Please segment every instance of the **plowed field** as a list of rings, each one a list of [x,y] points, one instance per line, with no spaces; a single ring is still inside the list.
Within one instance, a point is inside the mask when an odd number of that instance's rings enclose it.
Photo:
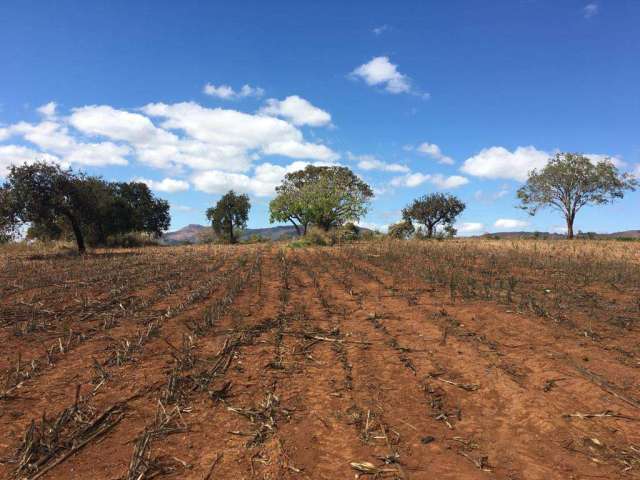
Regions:
[[[6,253],[0,262],[0,477],[35,479],[344,479],[357,477],[401,479],[545,479],[640,478],[640,247],[615,243],[464,241],[398,242],[294,250],[280,245],[171,247],[93,252],[82,258],[61,254]]]

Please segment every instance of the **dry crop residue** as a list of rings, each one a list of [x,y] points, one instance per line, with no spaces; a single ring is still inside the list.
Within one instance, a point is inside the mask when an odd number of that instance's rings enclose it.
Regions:
[[[448,241],[444,242],[384,242],[326,248],[290,249],[280,245],[171,247],[95,252],[82,259],[52,252],[36,255],[25,252],[2,255],[0,318],[0,478],[141,479],[149,478],[238,479],[331,479],[352,477],[399,479],[533,479],[640,478],[640,276],[637,245],[622,250],[614,243]]]

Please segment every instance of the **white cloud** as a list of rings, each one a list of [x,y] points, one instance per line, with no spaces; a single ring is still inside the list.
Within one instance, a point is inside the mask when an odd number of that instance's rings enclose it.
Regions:
[[[546,152],[538,150],[532,146],[522,147],[517,147],[512,153],[503,147],[495,146],[481,150],[478,154],[467,159],[461,168],[462,171],[468,174],[485,178],[494,178],[511,179],[521,181],[526,181],[528,174],[531,170],[543,168],[546,164],[550,155]]]
[[[459,233],[466,234],[477,233],[485,230],[485,227],[483,223],[475,222],[464,222],[456,225],[455,226]]]
[[[394,94],[409,93],[421,96],[426,99],[429,94],[423,94],[412,88],[411,81],[409,77],[399,72],[397,66],[390,62],[389,58],[385,56],[375,57],[367,63],[361,65],[351,72],[350,76],[354,78],[359,78],[365,81],[369,86],[381,86],[388,92]]]
[[[466,177],[455,175],[446,177],[440,174],[435,174],[437,175],[432,175],[431,182],[437,186],[444,189],[456,188],[464,185],[470,182]]]
[[[44,155],[50,155],[69,164],[97,166],[112,165],[126,165],[131,158],[154,168],[166,169],[176,173],[186,171],[220,171],[228,173],[240,173],[249,171],[256,160],[268,155],[280,156],[298,160],[322,162],[335,162],[340,156],[326,145],[307,141],[301,131],[288,121],[275,117],[220,108],[207,108],[193,102],[173,104],[148,104],[137,112],[116,109],[107,105],[92,105],[73,109],[70,116],[47,117],[38,124],[22,122],[0,129],[0,141],[15,135],[38,147]],[[26,155],[36,150],[20,150],[16,144],[11,152]],[[98,138],[96,142],[87,143],[85,137]],[[319,122],[317,116],[307,122]]]
[[[39,113],[45,117],[54,117],[56,113],[57,105],[57,103],[53,101],[41,106],[37,109],[38,113]]]
[[[327,112],[313,105],[307,100],[296,95],[286,97],[282,102],[276,99],[268,99],[265,106],[260,111],[262,114],[282,117],[290,121],[295,125],[300,126],[304,125],[317,126],[329,125],[331,122],[331,115]]]
[[[632,173],[637,177],[639,177],[640,179],[640,163],[636,164],[635,168]]]
[[[502,218],[495,221],[494,227],[501,229],[509,230],[513,229],[524,228],[529,226],[529,222],[524,221],[515,219],[506,219]]]
[[[60,159],[56,156],[41,152],[19,145],[0,145],[0,177],[6,176],[11,165],[21,165],[25,163],[30,164],[39,161],[43,161],[49,163],[56,163],[61,164]]]
[[[372,31],[376,36],[380,36],[383,33],[390,30],[391,28],[389,25],[385,24],[380,26],[379,26],[372,29]]]
[[[524,182],[532,170],[544,168],[554,153],[539,150],[532,146],[518,147],[512,152],[501,146],[495,146],[481,150],[478,154],[467,159],[461,168],[462,171],[468,174],[484,178],[495,179],[509,179]],[[611,161],[616,167],[621,168],[627,165],[621,157],[602,154],[583,154],[594,163],[607,159]]]
[[[193,176],[191,180],[196,189],[211,194],[222,194],[231,189],[238,192],[250,194],[262,197],[272,196],[275,192],[275,187],[280,184],[285,174],[303,169],[310,163],[306,162],[298,161],[285,166],[281,166],[269,163],[264,163],[255,167],[253,175],[226,172],[218,170],[213,170],[202,172],[197,175]],[[314,162],[313,164],[319,166],[328,164],[323,162]]]
[[[583,14],[586,19],[590,18],[598,14],[599,12],[599,6],[596,2],[592,2],[588,4],[583,8]]]
[[[321,144],[317,144],[289,140],[281,142],[273,142],[265,146],[262,150],[266,155],[280,155],[300,159],[315,159],[328,162],[334,161],[338,159],[339,155],[334,152],[329,148]]]
[[[370,170],[376,170],[401,173],[407,173],[411,170],[405,165],[394,163],[388,163],[380,160],[376,157],[372,155],[355,155],[350,152],[347,153],[348,160],[357,161],[358,168],[369,171]]]
[[[417,151],[431,158],[436,160],[438,163],[450,165],[454,164],[454,160],[450,157],[443,154],[439,146],[435,144],[424,142],[416,148]]]
[[[208,83],[203,87],[203,93],[207,95],[216,97],[225,100],[229,100],[250,97],[262,97],[264,94],[264,89],[257,87],[252,87],[246,84],[242,86],[239,91],[235,91],[231,86],[225,85],[216,86],[212,84]]]
[[[410,187],[410,188],[419,186],[426,182],[429,182],[442,189],[452,189],[466,184],[470,181],[462,176],[455,175],[446,177],[446,176],[439,174],[425,174],[417,172],[393,178],[390,182],[392,186],[399,187]]]
[[[67,126],[52,120],[47,120],[37,124],[23,122],[13,125],[9,128],[13,134],[21,135],[27,141],[41,148],[42,150],[60,157],[67,163],[90,166],[123,165],[129,164],[125,157],[131,152],[127,146],[119,145],[110,142],[92,143],[81,142],[72,137]]]
[[[229,165],[237,165],[236,171],[246,170],[250,164],[249,151],[256,150],[268,155],[281,155],[293,158],[302,158],[325,161],[338,159],[338,155],[325,145],[304,142],[302,132],[286,121],[273,117],[249,114],[227,109],[209,109],[192,102],[186,102],[170,105],[159,103],[143,106],[144,113],[153,117],[159,117],[164,119],[161,125],[164,129],[182,130],[192,139],[203,143],[209,149],[214,148],[213,154],[217,156],[219,161],[217,166],[202,166],[206,168],[220,168],[229,169]]]
[[[174,179],[170,178],[165,178],[160,181],[156,181],[148,179],[142,178],[138,178],[135,180],[147,184],[151,189],[162,192],[173,193],[187,191],[190,187],[189,183],[183,180]]]

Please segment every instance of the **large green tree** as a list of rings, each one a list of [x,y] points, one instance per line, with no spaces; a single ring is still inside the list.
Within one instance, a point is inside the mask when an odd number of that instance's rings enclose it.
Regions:
[[[16,229],[18,225],[28,223],[30,227],[28,235],[35,238],[59,238],[68,234],[74,238],[80,253],[86,252],[86,244],[103,244],[108,236],[132,232],[144,232],[159,237],[170,225],[169,202],[155,198],[146,185],[141,183],[116,183],[64,169],[56,165],[39,162],[11,167],[6,182],[0,190],[0,227]]]
[[[237,194],[231,190],[222,197],[215,206],[207,209],[206,214],[207,218],[211,221],[213,229],[217,235],[225,239],[230,243],[237,243],[237,239],[234,230],[246,228],[250,207],[251,207],[249,197],[244,194]]]
[[[448,194],[438,193],[433,193],[416,199],[402,211],[403,219],[407,222],[415,222],[424,225],[426,229],[426,234],[428,238],[432,238],[438,226],[442,226],[446,230],[451,231],[454,222],[456,218],[467,206],[457,197]]]
[[[326,231],[333,227],[337,227],[347,222],[353,222],[358,220],[366,214],[369,203],[373,195],[372,189],[348,168],[339,166],[317,166],[309,165],[303,170],[286,174],[281,185],[275,188],[277,195],[270,203],[270,221],[292,222],[299,234],[305,234],[307,229],[310,224],[316,225]]]
[[[547,207],[560,211],[565,217],[567,228],[567,237],[571,240],[574,236],[574,223],[576,215],[584,205],[596,205],[609,203],[616,199],[623,198],[625,190],[634,190],[638,185],[637,179],[628,174],[620,174],[618,170],[610,160],[599,161],[595,163],[583,155],[575,153],[558,153],[547,164],[543,169],[531,171],[525,185],[518,190],[517,195],[520,200],[520,208],[528,211],[531,215],[535,215],[539,209]]]

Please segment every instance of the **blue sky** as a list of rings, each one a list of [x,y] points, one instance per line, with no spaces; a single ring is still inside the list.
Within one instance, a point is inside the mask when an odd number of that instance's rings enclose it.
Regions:
[[[456,194],[468,204],[458,226],[462,234],[515,229],[562,230],[564,221],[552,211],[530,217],[516,208],[515,192],[530,168],[543,166],[549,155],[558,150],[612,157],[623,171],[640,172],[640,2],[629,0],[502,1],[310,2],[28,1],[4,0],[0,10],[0,177],[11,163],[44,159],[118,180],[143,179],[172,204],[172,229],[205,221],[204,212],[229,187],[252,195],[251,227],[268,226],[268,200],[283,174],[309,163],[340,163],[353,169],[373,186],[377,194],[364,224],[382,226],[398,220],[400,209],[417,196],[438,190]],[[609,206],[585,209],[578,217],[576,228],[588,231],[639,229],[640,192]]]

